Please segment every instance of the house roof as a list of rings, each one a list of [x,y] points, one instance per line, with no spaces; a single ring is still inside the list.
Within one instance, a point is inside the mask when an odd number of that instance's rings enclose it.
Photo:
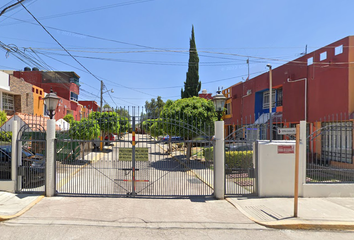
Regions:
[[[50,118],[45,116],[40,116],[27,114],[19,113],[14,113],[16,114],[7,119],[9,121],[16,116],[17,117],[24,123],[19,125],[21,127],[26,124],[27,125],[34,130],[42,131],[46,131],[47,129],[47,120],[51,119]],[[56,127],[56,131],[58,131],[62,130],[57,124]]]

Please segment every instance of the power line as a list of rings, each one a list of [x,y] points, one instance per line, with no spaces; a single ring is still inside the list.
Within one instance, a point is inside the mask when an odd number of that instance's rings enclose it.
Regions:
[[[20,3],[23,7],[36,21],[47,33],[58,45],[66,51],[68,55],[69,55],[82,67],[91,75],[96,79],[99,81],[102,81],[99,79],[90,71],[80,62],[67,50],[66,49],[50,32],[44,27],[30,11],[21,3]]]
[[[119,3],[108,5],[92,8],[74,11],[47,16],[41,17],[38,19],[42,20],[46,19],[50,19],[67,16],[72,15],[80,14],[97,11],[119,7],[142,3],[154,1],[155,0],[133,0],[135,1],[131,1]],[[11,23],[7,24],[7,26],[12,25],[17,23],[12,22],[14,23]],[[25,0],[21,0],[23,1]]]
[[[19,4],[23,4],[21,3],[26,0],[20,0],[19,1],[5,8],[0,12],[0,16],[4,14],[5,12],[11,8],[12,8]]]

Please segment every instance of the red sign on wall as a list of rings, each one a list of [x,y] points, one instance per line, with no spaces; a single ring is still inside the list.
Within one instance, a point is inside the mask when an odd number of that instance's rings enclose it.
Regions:
[[[278,154],[291,154],[295,152],[295,146],[283,145],[279,145],[278,148]]]

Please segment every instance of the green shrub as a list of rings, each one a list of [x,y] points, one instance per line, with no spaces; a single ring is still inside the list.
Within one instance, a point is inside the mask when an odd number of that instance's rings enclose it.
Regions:
[[[231,169],[236,168],[248,169],[253,167],[253,151],[226,151],[225,154],[225,164],[227,164],[227,168]],[[209,147],[211,148],[204,148],[203,150],[203,154],[205,158],[205,160],[213,160],[214,156],[213,147]]]
[[[10,132],[0,131],[0,141],[9,142],[13,141],[12,140],[12,132]]]
[[[211,148],[204,148],[203,151],[203,156],[204,156],[206,161],[212,161],[214,158],[213,147],[209,147]]]

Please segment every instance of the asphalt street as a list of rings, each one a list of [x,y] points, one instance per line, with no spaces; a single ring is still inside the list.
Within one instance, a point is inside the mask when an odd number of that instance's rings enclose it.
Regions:
[[[0,223],[1,239],[20,239],[24,240],[49,239],[230,239],[295,240],[312,239],[316,240],[337,239],[353,239],[353,233],[349,231],[303,231],[270,229],[259,225],[250,220],[227,201],[201,197],[181,199],[123,198],[65,197],[45,198],[21,216]]]

